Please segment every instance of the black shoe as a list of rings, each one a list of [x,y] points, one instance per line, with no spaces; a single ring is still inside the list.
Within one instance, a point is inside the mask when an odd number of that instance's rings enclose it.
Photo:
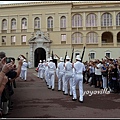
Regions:
[[[48,87],[48,89],[52,89],[50,88]]]
[[[68,96],[72,96],[74,95],[70,95]]]
[[[72,101],[76,101],[78,99],[72,99]]]
[[[83,101],[78,101],[81,103],[83,103]]]
[[[64,93],[63,93],[65,95],[69,95]]]
[[[54,89],[51,90],[54,91]]]
[[[57,90],[60,91],[62,90]]]
[[[103,87],[100,87],[100,89],[103,89]]]

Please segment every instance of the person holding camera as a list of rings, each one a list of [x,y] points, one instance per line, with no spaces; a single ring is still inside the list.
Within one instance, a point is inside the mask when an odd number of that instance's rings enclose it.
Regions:
[[[10,63],[3,65],[3,63],[4,63],[6,58],[4,57],[0,62],[0,66],[1,70],[0,75],[0,116],[2,116],[2,103],[1,99],[2,93],[5,88],[7,81],[8,83],[8,77],[7,79],[6,73],[7,73],[12,69],[12,65]]]
[[[21,71],[21,67],[23,63],[22,64],[22,60],[20,60],[18,61],[18,65],[16,70],[13,70],[13,67],[12,60],[8,62],[8,60],[5,53],[4,52],[0,52],[0,57],[1,61],[0,65],[1,73],[2,71],[5,75],[5,76],[4,80],[6,78],[8,80],[5,85],[5,87],[2,92],[1,96],[2,114],[8,114],[9,107],[8,106],[9,101],[11,92],[11,87],[10,83],[11,81],[9,80],[14,79],[18,77],[19,77]],[[3,68],[7,65],[8,65],[8,69],[4,71]]]

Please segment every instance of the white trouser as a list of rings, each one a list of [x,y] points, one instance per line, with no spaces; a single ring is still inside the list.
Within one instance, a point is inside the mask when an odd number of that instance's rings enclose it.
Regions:
[[[107,88],[107,77],[105,77],[102,75],[103,84],[103,88]]]
[[[69,94],[72,95],[73,94],[72,91],[73,80],[72,73],[71,72],[67,73],[69,72],[65,73],[65,80],[64,85],[65,93],[63,94],[68,94],[68,81],[69,83],[70,89]]]
[[[27,70],[21,70],[21,78],[25,80],[26,80],[27,76]]]
[[[41,78],[44,78],[45,69],[42,68],[41,71]]]
[[[47,75],[48,71],[46,69],[45,71],[45,80],[47,83]]]
[[[62,86],[62,91],[64,91],[64,88],[65,76],[64,72],[59,72],[58,75],[58,90],[61,90],[61,86]],[[61,85],[61,84],[62,84],[63,85]]]
[[[55,72],[51,70],[49,72],[49,79],[48,77],[49,81],[48,79],[49,83],[49,88],[53,87],[51,88],[54,89],[55,87]]]
[[[48,86],[49,84],[49,80],[50,82],[49,77],[49,71],[47,70],[45,70],[45,79]]]
[[[81,74],[75,74],[73,81],[73,88],[72,86],[73,94],[73,99],[77,99],[76,88],[76,87],[78,83],[79,91],[79,101],[83,101],[83,75]]]
[[[43,71],[43,77],[45,80],[45,68]]]
[[[39,69],[38,72],[38,77],[41,78],[42,78],[42,69]]]

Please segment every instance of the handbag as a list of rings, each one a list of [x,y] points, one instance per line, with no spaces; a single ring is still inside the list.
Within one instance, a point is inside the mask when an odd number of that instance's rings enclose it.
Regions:
[[[35,70],[37,73],[39,68],[38,69],[38,66]]]

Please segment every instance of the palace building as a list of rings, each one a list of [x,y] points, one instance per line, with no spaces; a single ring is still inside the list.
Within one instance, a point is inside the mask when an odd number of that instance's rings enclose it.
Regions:
[[[85,45],[85,51],[83,61],[87,61],[92,60],[105,58],[105,56],[116,59],[120,57],[120,1],[112,1],[106,2],[102,1],[78,2],[53,1],[46,2],[32,2],[28,3],[6,4],[1,4],[0,7],[0,51],[4,51],[8,57],[13,57],[17,58],[20,54],[25,55],[27,59],[31,61],[32,67],[36,67],[40,59],[46,59],[52,55],[52,51],[56,58],[63,57],[64,59],[66,52],[71,58],[73,47],[74,49],[73,62],[75,61],[75,57],[78,53],[82,56],[83,49]]]

